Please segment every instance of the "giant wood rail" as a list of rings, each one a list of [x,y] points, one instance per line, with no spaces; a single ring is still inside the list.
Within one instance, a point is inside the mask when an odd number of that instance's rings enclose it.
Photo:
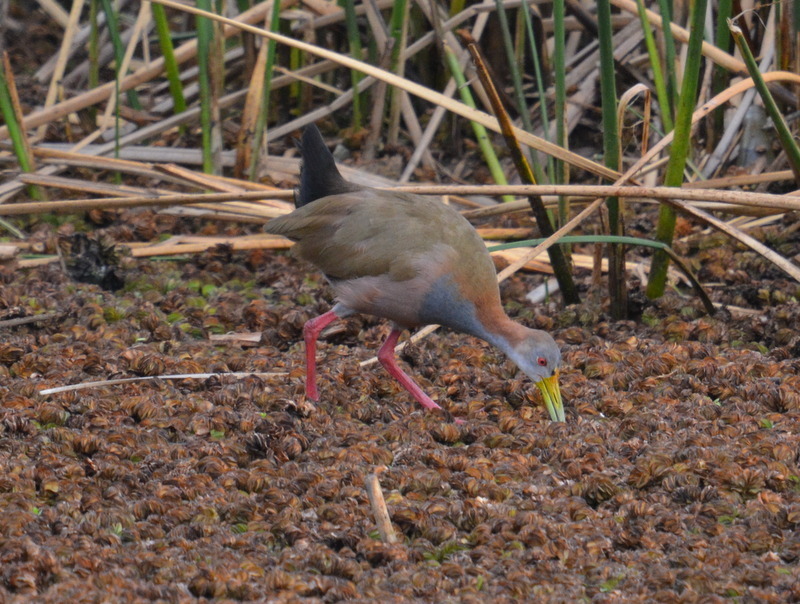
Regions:
[[[402,330],[435,323],[482,339],[502,350],[539,388],[552,421],[565,421],[558,379],[561,353],[553,338],[545,332],[526,327],[510,319],[503,310],[493,262],[481,238],[469,222],[454,209],[435,200],[412,194],[382,191],[349,183],[341,175],[316,126],[306,127],[300,145],[303,163],[295,211],[269,221],[266,232],[282,235],[296,242],[295,253],[321,270],[335,291],[336,303],[332,309],[304,325],[307,369],[306,394],[318,401],[316,381],[316,342],[321,331],[334,320],[360,312],[391,320],[394,326],[377,354],[381,363],[425,409],[440,408],[397,364],[394,349]]]

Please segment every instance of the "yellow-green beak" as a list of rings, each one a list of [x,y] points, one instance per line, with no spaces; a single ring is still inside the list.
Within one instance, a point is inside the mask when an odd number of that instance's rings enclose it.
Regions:
[[[541,392],[547,409],[552,421],[556,421],[565,422],[565,417],[562,398],[558,381],[559,373],[557,369],[551,377],[543,379],[535,384]]]

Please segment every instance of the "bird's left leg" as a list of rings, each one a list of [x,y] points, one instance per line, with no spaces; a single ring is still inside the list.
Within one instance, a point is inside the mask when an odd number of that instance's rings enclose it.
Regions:
[[[306,322],[303,329],[304,339],[306,350],[306,395],[313,400],[318,402],[319,398],[316,381],[316,343],[321,332],[332,322],[339,318],[342,318],[353,313],[349,309],[340,304],[336,304],[331,310],[317,317]]]
[[[394,327],[380,349],[377,356],[380,362],[383,366],[421,405],[427,409],[441,409],[441,407],[425,394],[422,390],[397,364],[394,349],[402,332],[400,328]]]

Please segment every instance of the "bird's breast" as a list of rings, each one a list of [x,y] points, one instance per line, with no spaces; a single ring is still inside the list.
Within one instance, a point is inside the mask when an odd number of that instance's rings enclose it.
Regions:
[[[445,274],[436,279],[431,285],[422,300],[419,313],[422,324],[439,324],[455,330],[486,339],[486,330],[479,320],[475,303],[464,295],[464,291],[456,282],[451,274]]]

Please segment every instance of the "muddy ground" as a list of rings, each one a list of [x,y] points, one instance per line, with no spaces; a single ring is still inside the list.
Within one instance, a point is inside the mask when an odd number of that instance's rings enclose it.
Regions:
[[[351,318],[320,344],[320,403],[304,400],[302,323],[331,307],[331,293],[317,272],[283,252],[225,250],[166,260],[121,260],[117,292],[72,280],[57,262],[35,269],[3,268],[0,300],[5,319],[54,312],[50,320],[4,328],[0,349],[0,596],[7,601],[184,601],[196,598],[290,601],[337,601],[350,598],[390,601],[782,601],[800,601],[800,468],[800,349],[798,287],[764,261],[713,234],[687,240],[683,248],[716,301],[740,308],[707,316],[697,298],[673,292],[655,303],[632,290],[632,320],[612,322],[601,305],[562,308],[557,297],[534,308],[523,297],[543,276],[517,275],[501,287],[509,314],[553,334],[563,348],[562,386],[568,422],[551,424],[534,386],[494,349],[468,336],[441,331],[401,355],[410,372],[448,413],[426,413],[378,366],[359,368],[388,332],[387,324],[371,318]],[[198,232],[201,225],[148,211],[125,211],[98,230],[118,243],[162,233]],[[44,388],[105,379],[200,372],[288,372],[287,376],[142,381],[42,396]],[[377,470],[400,544],[380,541],[364,487],[364,475]],[[789,256],[799,251],[795,216],[757,235]],[[31,223],[33,238],[49,248],[76,228],[73,221]],[[211,336],[228,333],[261,335],[258,342],[213,342]],[[205,225],[205,231],[238,232],[238,227]],[[591,277],[577,271],[585,289]]]

